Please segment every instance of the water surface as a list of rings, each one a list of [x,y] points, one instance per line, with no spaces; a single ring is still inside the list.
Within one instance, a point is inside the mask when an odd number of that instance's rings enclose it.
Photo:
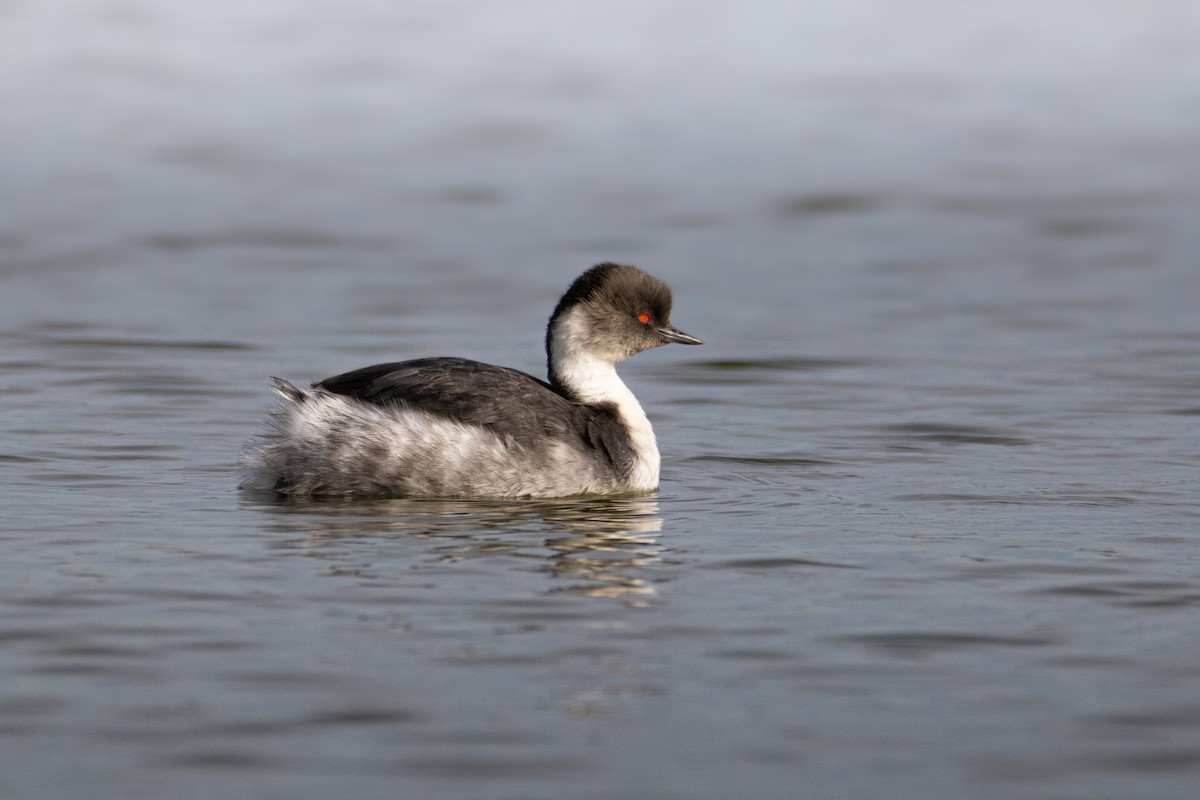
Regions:
[[[11,798],[696,798],[1193,798],[1200,773],[1200,436],[1200,231],[1200,84],[1195,13],[1179,2],[1014,4],[993,8],[874,2],[797,7],[608,4],[586,9],[539,3],[449,9],[437,4],[199,4],[64,1],[0,5],[0,92],[7,124],[0,204],[0,498],[0,793]],[[236,453],[269,407],[268,374],[304,382],[383,360],[458,354],[541,373],[541,329],[559,294],[582,269],[604,259],[640,263],[676,288],[675,322],[707,343],[643,354],[622,369],[655,423],[665,463],[656,496],[538,502],[278,502],[237,493]]]

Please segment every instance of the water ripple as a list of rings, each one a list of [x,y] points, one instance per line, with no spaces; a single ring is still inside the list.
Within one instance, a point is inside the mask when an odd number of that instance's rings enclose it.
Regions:
[[[1134,608],[1186,608],[1200,605],[1200,587],[1194,584],[1166,581],[1111,581],[1073,584],[1036,590],[1033,594],[1054,596],[1094,598],[1112,605]]]
[[[918,631],[851,635],[839,638],[844,641],[863,645],[888,652],[895,655],[918,656],[966,650],[1001,648],[1024,648],[1052,646],[1060,643],[1060,639],[1044,636],[1005,636],[952,632],[928,632]]]
[[[1023,446],[1032,444],[1032,440],[1014,435],[1010,432],[986,427],[927,422],[913,422],[873,426],[869,429],[893,439],[917,443],[954,444],[976,444],[1006,446]]]
[[[735,559],[708,563],[703,565],[703,569],[730,569],[751,570],[755,571],[786,568],[811,567],[846,569],[861,569],[858,565],[829,562],[795,557],[770,557],[763,558]]]

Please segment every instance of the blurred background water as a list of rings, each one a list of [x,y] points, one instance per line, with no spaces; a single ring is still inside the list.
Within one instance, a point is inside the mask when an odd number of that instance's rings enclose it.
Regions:
[[[289,797],[586,798],[1193,798],[1200,769],[1200,507],[1196,506],[1200,407],[1200,6],[1182,0],[959,3],[930,0],[775,3],[184,2],[180,0],[0,1],[0,499],[0,794],[7,798]],[[269,406],[267,374],[305,381],[379,361],[456,354],[541,373],[544,320],[571,277],[603,259],[638,263],[675,287],[675,322],[708,344],[644,354],[622,370],[654,420],[665,461],[656,497],[553,502],[270,503],[236,493],[236,453]]]

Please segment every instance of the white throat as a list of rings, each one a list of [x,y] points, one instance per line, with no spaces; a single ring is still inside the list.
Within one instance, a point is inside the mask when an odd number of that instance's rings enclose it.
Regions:
[[[602,358],[585,348],[589,334],[583,312],[577,307],[565,312],[555,321],[549,355],[552,371],[559,382],[584,404],[612,404],[629,433],[636,458],[631,481],[634,490],[650,490],[658,487],[660,458],[653,429],[637,399],[616,373],[614,360]]]

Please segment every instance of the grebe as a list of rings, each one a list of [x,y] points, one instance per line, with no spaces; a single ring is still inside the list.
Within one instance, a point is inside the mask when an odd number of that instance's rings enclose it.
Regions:
[[[548,382],[513,369],[452,357],[429,358],[370,366],[319,381],[308,392],[275,377],[271,389],[286,401],[269,416],[265,434],[248,444],[242,455],[243,488],[272,491],[286,495],[363,495],[453,497],[549,497],[650,491],[659,485],[660,457],[652,427],[638,401],[618,376],[614,364],[645,350],[671,343],[698,345],[702,342],[670,325],[671,293],[665,283],[636,267],[605,262],[586,271],[573,282],[552,313],[546,332]]]

